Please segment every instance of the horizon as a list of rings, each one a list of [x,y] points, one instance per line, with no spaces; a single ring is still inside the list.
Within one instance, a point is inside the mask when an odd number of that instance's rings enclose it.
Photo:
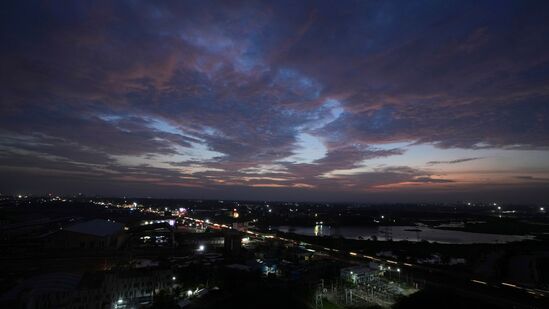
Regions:
[[[10,193],[0,192],[0,197],[10,197],[16,199],[59,198],[89,199],[92,200],[123,200],[129,202],[134,201],[154,201],[163,200],[192,202],[192,201],[225,203],[262,203],[285,204],[309,204],[330,205],[379,206],[386,205],[390,206],[401,205],[453,206],[482,207],[507,206],[513,206],[536,207],[548,204],[541,202],[526,203],[497,200],[463,200],[441,201],[436,200],[430,201],[412,201],[408,200],[398,201],[362,201],[350,200],[344,201],[312,200],[297,200],[255,199],[230,199],[206,198],[176,197],[124,195],[120,196],[113,195],[85,194],[80,192],[76,193],[67,193],[63,194],[55,193]]]
[[[78,2],[51,3],[31,2],[3,2],[1,62],[2,66],[0,117],[0,193],[21,194],[81,192],[89,196],[150,196],[155,198],[346,203],[443,203],[461,201],[494,201],[519,204],[543,204],[548,202],[549,174],[549,47],[549,2],[523,1],[383,1],[356,1],[198,2],[179,1],[158,3],[124,1],[113,3]]]

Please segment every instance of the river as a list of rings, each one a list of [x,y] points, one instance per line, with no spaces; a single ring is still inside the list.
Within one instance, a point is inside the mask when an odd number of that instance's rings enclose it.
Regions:
[[[498,234],[478,233],[450,230],[438,229],[421,226],[352,226],[334,227],[323,225],[318,225],[314,226],[274,226],[270,229],[289,233],[287,232],[310,236],[324,236],[341,237],[349,239],[369,239],[373,236],[377,237],[377,240],[387,240],[400,241],[404,240],[411,241],[425,241],[441,243],[462,244],[485,243],[502,243],[532,239],[535,237],[528,235],[523,236],[519,235],[504,235]]]

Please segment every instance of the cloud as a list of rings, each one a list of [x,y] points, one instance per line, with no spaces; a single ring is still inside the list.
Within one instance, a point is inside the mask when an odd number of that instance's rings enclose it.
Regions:
[[[474,157],[470,158],[465,158],[452,160],[446,161],[431,161],[427,162],[428,165],[447,164],[455,164],[472,161],[482,159],[481,157]]]
[[[430,171],[418,170],[406,146],[382,146],[431,144],[449,154],[427,164],[437,166],[443,176],[446,166],[483,158],[474,151],[491,150],[495,158],[511,149],[528,153],[549,151],[549,91],[546,86],[549,79],[547,4],[541,2],[503,3],[494,12],[493,4],[462,1],[454,5],[426,1],[420,5],[400,2],[298,2],[254,3],[237,1],[219,4],[181,1],[160,3],[125,1],[98,3],[45,4],[3,3],[2,35],[0,60],[3,71],[0,86],[0,167],[20,176],[0,182],[0,189],[28,185],[34,188],[49,184],[32,177],[50,170],[60,188],[90,188],[125,191],[147,185],[151,193],[187,192],[184,188],[200,188],[207,191],[244,193],[252,187],[276,187],[281,197],[292,198],[294,192],[335,190],[334,196],[344,197],[353,192],[362,193],[382,185],[397,185],[407,181],[426,188],[435,188],[437,183],[460,184],[434,176]],[[495,159],[488,168],[495,173],[509,168]],[[539,171],[549,166],[547,159],[536,159]],[[456,148],[470,152],[462,159],[452,153]],[[510,177],[506,179],[531,183],[533,179]],[[513,152],[512,162],[519,162],[523,157]]]
[[[516,176],[515,178],[517,179],[531,181],[548,182],[549,182],[549,178],[540,177],[528,176]]]
[[[411,182],[424,183],[451,183],[455,181],[449,179],[445,179],[426,177],[416,177],[418,178],[414,178]]]

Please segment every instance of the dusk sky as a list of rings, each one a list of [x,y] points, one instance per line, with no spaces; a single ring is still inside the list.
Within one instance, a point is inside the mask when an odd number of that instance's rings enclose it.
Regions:
[[[355,201],[368,202],[486,200],[521,202],[549,202],[549,1],[274,1],[2,1],[0,112],[0,193],[84,193],[90,195],[230,199]]]

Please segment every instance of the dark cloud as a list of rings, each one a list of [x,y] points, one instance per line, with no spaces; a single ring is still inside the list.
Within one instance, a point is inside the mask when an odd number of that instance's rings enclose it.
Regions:
[[[448,179],[443,179],[427,177],[419,177],[417,178],[413,178],[415,179],[411,182],[426,183],[451,183],[455,181]]]
[[[523,180],[534,181],[545,182],[549,182],[549,178],[536,177],[532,176],[516,176],[517,179]]]
[[[49,187],[44,181],[34,181],[33,175],[51,174],[59,188],[92,188],[97,192],[119,189],[118,193],[149,185],[151,193],[184,196],[190,187],[230,195],[234,192],[278,192],[283,200],[313,189],[362,193],[383,186],[413,183],[427,187],[458,184],[459,180],[447,180],[444,171],[433,172],[407,166],[407,145],[433,144],[438,149],[547,151],[549,144],[549,54],[549,12],[547,3],[526,1],[422,1],[418,2],[324,1],[231,2],[191,1],[144,2],[140,1],[48,3],[7,1],[2,3],[0,58],[2,73],[0,77],[0,168],[18,176],[0,183],[2,190]],[[451,155],[426,163],[430,165],[453,164],[480,159],[472,156],[460,160]],[[371,165],[370,161],[404,157],[392,166]],[[547,159],[537,162],[540,171],[548,167]],[[268,186],[285,188],[269,191]]]
[[[474,157],[472,158],[465,158],[452,160],[446,161],[430,161],[426,163],[430,165],[443,164],[454,164],[472,161],[482,159],[481,157]]]

